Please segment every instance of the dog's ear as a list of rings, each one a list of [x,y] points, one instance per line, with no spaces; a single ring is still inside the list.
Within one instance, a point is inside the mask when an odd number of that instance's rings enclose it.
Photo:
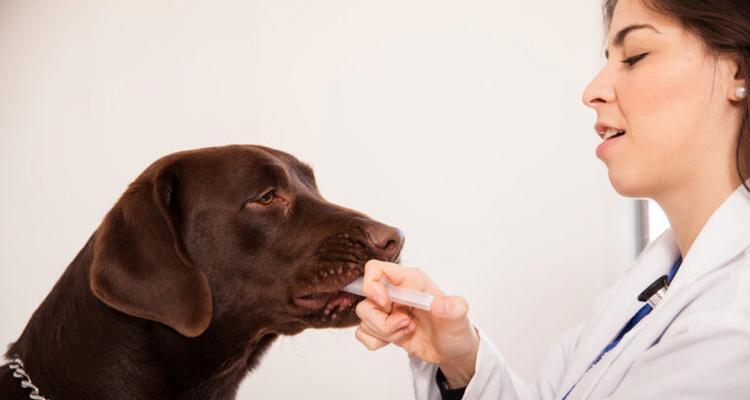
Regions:
[[[132,184],[107,215],[95,235],[94,258],[90,273],[90,286],[96,297],[111,307],[130,315],[162,323],[171,327],[184,336],[194,337],[203,333],[210,323],[212,315],[212,305],[211,292],[205,274],[197,268],[187,256],[178,230],[181,218],[179,182],[174,172],[174,166],[154,167],[148,170]]]

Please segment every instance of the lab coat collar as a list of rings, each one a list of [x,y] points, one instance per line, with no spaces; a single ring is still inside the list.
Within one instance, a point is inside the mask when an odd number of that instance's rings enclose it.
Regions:
[[[643,304],[636,299],[637,294],[660,275],[666,274],[680,254],[679,248],[671,227],[645,248],[629,271],[612,289],[609,296],[595,314],[591,327],[589,345],[582,349],[579,356],[574,360],[569,373],[564,380],[565,387],[571,387],[573,383],[585,374],[591,362],[601,350],[619,331]],[[685,257],[679,270],[660,305],[654,311],[651,319],[664,310],[670,299],[704,275],[725,265],[750,245],[750,201],[750,194],[741,185],[723,203],[708,220]],[[603,364],[610,364],[648,322],[647,318],[610,352],[608,359],[603,360]],[[577,387],[577,394],[587,393],[602,378],[600,369],[598,376],[585,376]]]
[[[617,334],[630,319],[643,305],[637,298],[638,294],[659,276],[666,274],[680,254],[677,243],[671,230],[667,230],[658,238],[650,243],[641,253],[636,260],[634,265],[597,303],[598,307],[595,311],[587,329],[586,338],[581,339],[582,346],[576,353],[562,382],[561,390],[567,390],[576,385],[576,391],[581,390],[581,384],[586,384],[585,380],[575,384],[584,376],[594,360],[602,350]]]
[[[742,186],[741,186],[732,193],[712,215],[702,229],[685,256],[679,271],[672,282],[669,291],[674,291],[697,280],[702,276],[724,265],[750,245],[750,193]]]

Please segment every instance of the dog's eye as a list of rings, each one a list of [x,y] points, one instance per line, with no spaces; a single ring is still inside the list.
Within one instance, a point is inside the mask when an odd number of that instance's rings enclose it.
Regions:
[[[262,205],[271,205],[276,198],[276,195],[275,190],[269,190],[256,200],[256,202]]]

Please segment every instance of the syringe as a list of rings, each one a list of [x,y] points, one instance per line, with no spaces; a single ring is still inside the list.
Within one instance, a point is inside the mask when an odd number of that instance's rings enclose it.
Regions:
[[[395,286],[384,280],[382,283],[385,287],[388,293],[390,300],[397,303],[429,311],[433,300],[434,296],[429,294]],[[361,276],[340,290],[350,293],[362,296],[366,296],[363,291],[363,278]]]

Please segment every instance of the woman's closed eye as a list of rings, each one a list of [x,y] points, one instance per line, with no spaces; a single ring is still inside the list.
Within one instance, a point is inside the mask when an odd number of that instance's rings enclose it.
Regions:
[[[631,67],[641,60],[646,57],[649,53],[644,53],[637,55],[626,58],[621,62]]]

